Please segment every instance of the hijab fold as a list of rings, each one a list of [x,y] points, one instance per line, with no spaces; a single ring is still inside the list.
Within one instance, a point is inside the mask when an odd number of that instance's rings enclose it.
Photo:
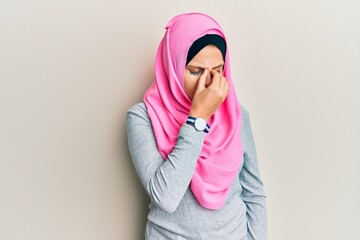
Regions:
[[[144,95],[144,101],[151,121],[159,152],[165,160],[172,151],[176,143],[181,126],[185,123],[191,107],[191,102],[184,90],[183,76],[187,60],[187,56],[189,49],[196,40],[207,34],[215,34],[221,36],[226,41],[222,28],[213,18],[203,13],[192,12],[177,15],[170,19],[165,27],[166,31],[158,47],[155,63],[155,80]],[[229,52],[227,47],[223,73],[229,84],[230,90],[226,98],[208,122],[211,127],[210,132],[206,134],[203,147],[198,158],[190,184],[191,189],[195,197],[201,206],[211,209],[221,209],[226,201],[232,184],[237,174],[243,160],[241,136],[242,118],[240,108],[231,77]]]

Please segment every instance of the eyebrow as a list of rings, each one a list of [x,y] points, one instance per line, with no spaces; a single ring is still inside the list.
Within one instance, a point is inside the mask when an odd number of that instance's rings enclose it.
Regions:
[[[195,68],[200,69],[204,69],[204,67],[200,66],[187,65],[187,67]],[[218,65],[212,68],[215,68],[213,69],[220,67],[224,65],[224,63],[222,63]]]

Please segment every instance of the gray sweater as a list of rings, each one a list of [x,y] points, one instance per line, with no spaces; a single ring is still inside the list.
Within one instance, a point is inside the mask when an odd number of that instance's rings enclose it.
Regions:
[[[241,137],[243,142],[243,153],[244,161],[230,189],[230,193],[224,207],[218,210],[210,210],[199,205],[189,186],[198,157],[201,151],[206,133],[197,131],[194,127],[184,123],[180,129],[176,145],[165,161],[158,151],[151,123],[144,103],[139,103],[132,106],[127,113],[128,144],[132,160],[137,173],[151,200],[145,234],[145,239],[150,240],[189,239],[220,240],[267,240],[267,214],[263,184],[260,177],[254,140],[251,128],[249,114],[247,110],[241,105],[241,110],[243,118]]]

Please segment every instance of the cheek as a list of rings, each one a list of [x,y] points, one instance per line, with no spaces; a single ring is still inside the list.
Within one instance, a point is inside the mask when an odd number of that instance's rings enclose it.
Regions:
[[[195,91],[197,86],[198,78],[197,76],[193,76],[189,74],[185,74],[184,77],[184,90],[186,94],[187,94],[190,99],[192,99],[192,96]]]

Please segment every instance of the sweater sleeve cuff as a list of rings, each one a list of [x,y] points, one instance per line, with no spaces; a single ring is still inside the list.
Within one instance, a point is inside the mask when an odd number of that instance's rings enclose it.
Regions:
[[[202,145],[204,141],[206,134],[206,133],[201,131],[197,131],[194,127],[188,124],[184,123],[180,129],[179,136],[177,137],[187,141],[188,141],[193,144],[198,144]]]

